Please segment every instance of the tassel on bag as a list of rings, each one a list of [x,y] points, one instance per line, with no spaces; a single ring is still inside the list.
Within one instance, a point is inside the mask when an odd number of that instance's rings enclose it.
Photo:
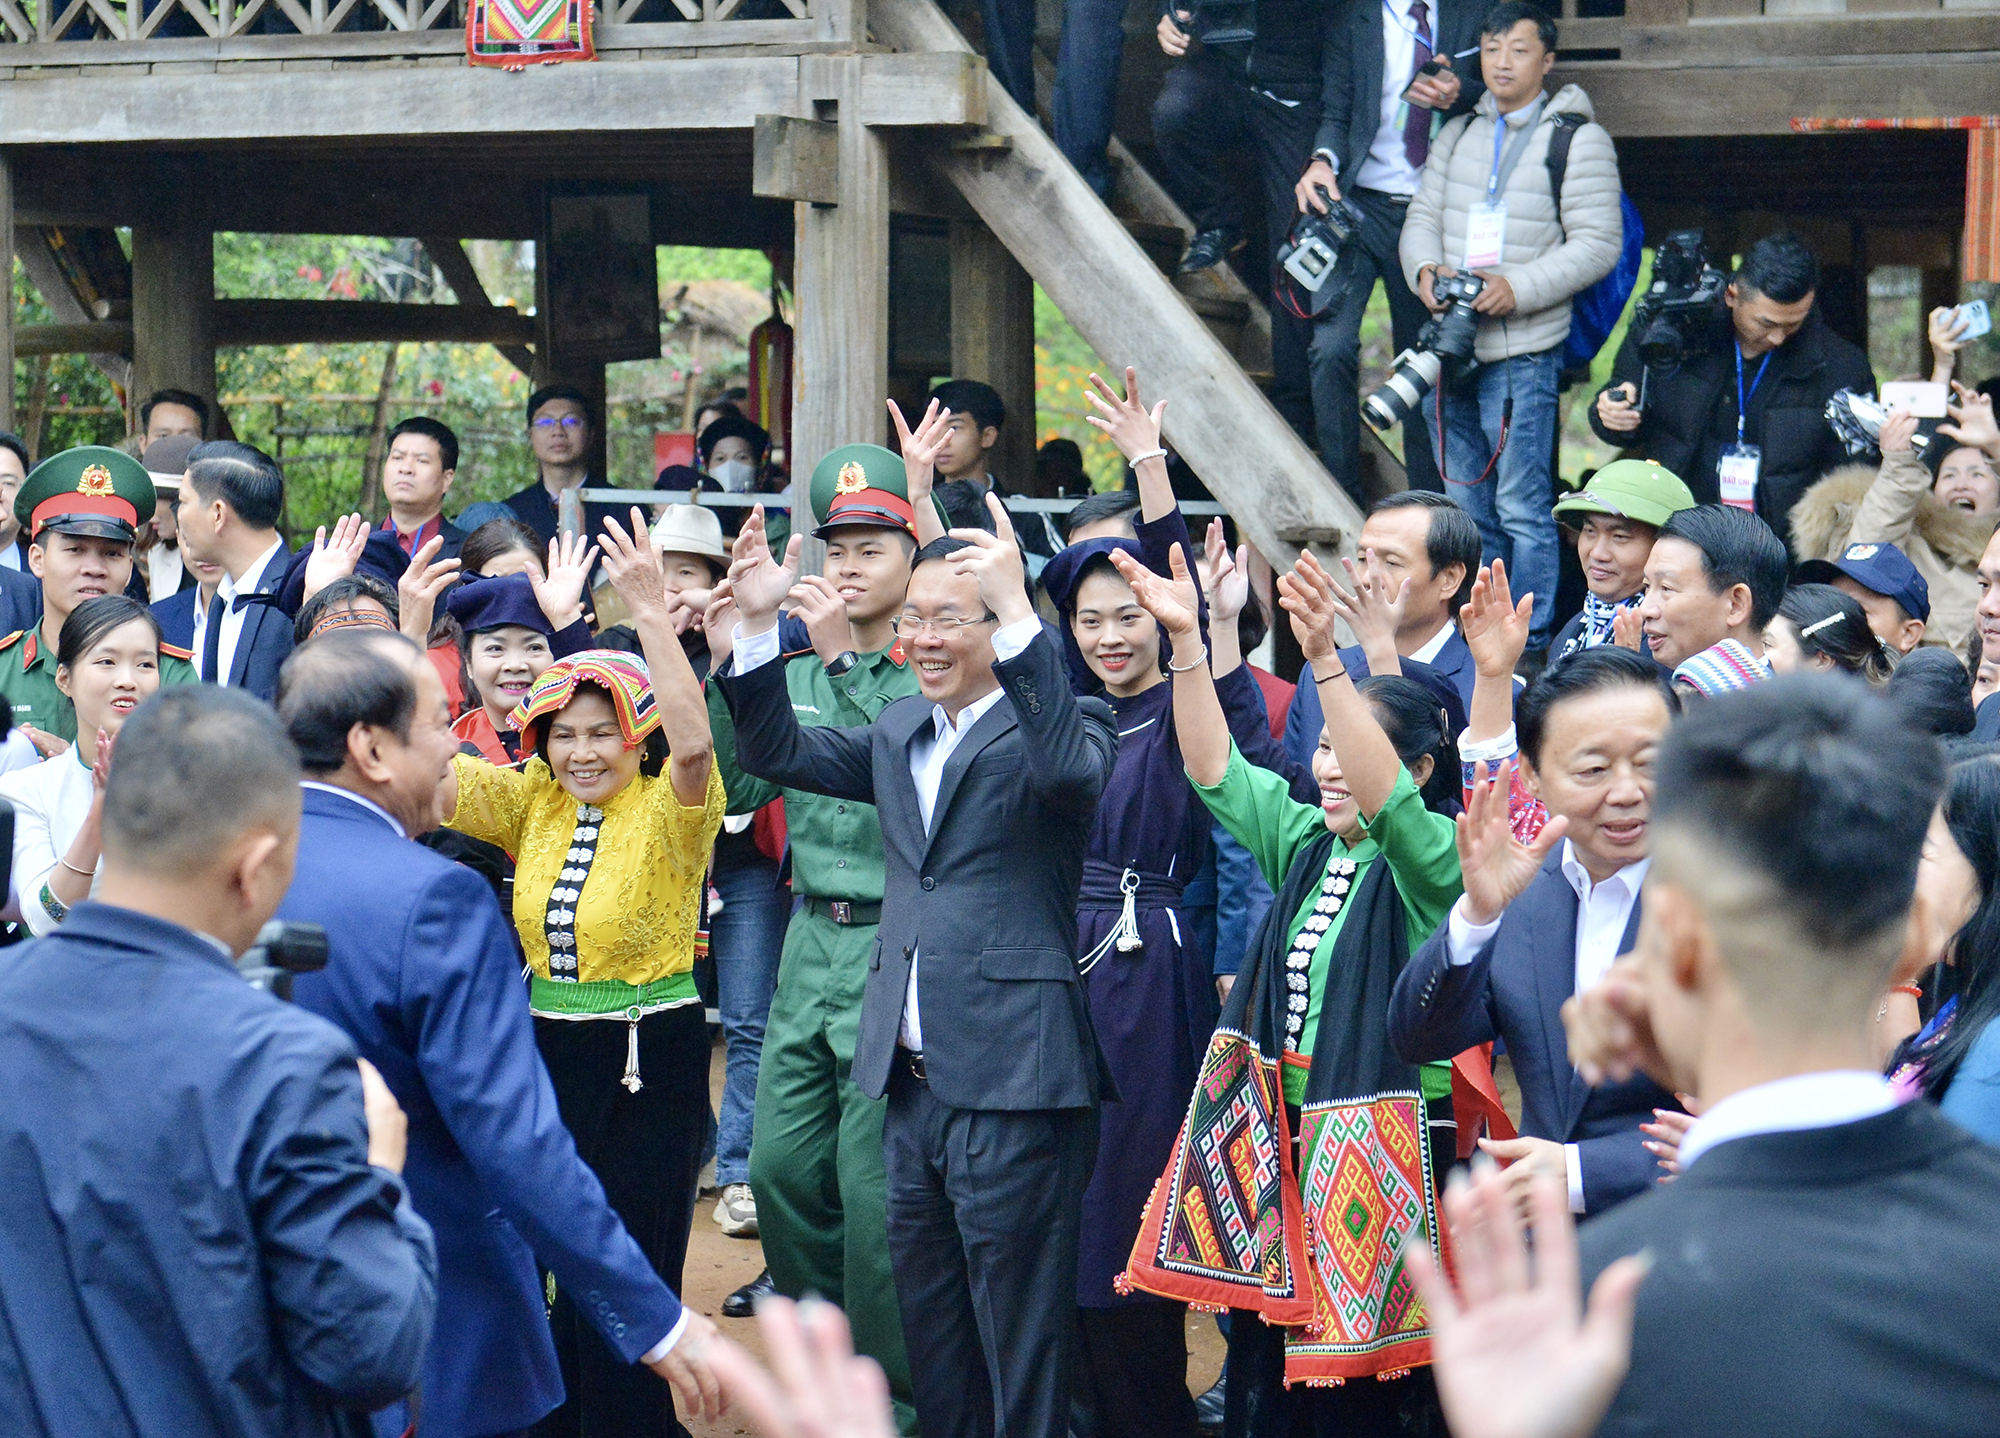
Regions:
[[[1145,943],[1136,920],[1136,892],[1140,883],[1139,874],[1127,867],[1123,872],[1119,888],[1124,897],[1120,918],[1105,937],[1079,964],[1079,973],[1086,974],[1114,947],[1118,953],[1127,954],[1143,951]]]

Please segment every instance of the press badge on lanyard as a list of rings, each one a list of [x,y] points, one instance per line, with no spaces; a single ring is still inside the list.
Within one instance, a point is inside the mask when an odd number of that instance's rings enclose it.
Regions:
[[[1485,201],[1472,206],[1468,213],[1465,250],[1462,268],[1469,270],[1492,269],[1503,262],[1507,223],[1507,205],[1500,195],[1503,180],[1509,176],[1519,157],[1517,152],[1503,166],[1503,154],[1507,148],[1509,129],[1505,116],[1495,115],[1494,150]],[[1524,148],[1533,134],[1542,106],[1539,100],[1526,114],[1515,143],[1516,152]]]
[[[1744,443],[1747,401],[1753,397],[1769,363],[1772,353],[1767,351],[1746,393],[1744,382],[1742,354],[1739,346],[1734,348],[1739,399],[1736,443],[1725,447],[1720,454],[1718,468],[1720,499],[1725,505],[1754,511],[1761,458],[1761,447]]]

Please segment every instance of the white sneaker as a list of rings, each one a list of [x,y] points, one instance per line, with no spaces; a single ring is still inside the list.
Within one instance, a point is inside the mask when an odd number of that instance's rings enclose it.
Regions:
[[[755,1199],[750,1184],[740,1182],[726,1185],[714,1210],[713,1219],[726,1235],[733,1237],[754,1238],[758,1236],[758,1223]]]

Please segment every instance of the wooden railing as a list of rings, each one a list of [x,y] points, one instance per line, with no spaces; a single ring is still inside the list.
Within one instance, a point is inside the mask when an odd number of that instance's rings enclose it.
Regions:
[[[442,54],[461,46],[466,0],[0,0],[0,65],[35,67],[175,59],[354,58]],[[596,0],[594,41],[601,50],[763,45],[805,48],[852,40],[854,6],[847,0],[763,0],[755,15],[745,15],[746,0]]]

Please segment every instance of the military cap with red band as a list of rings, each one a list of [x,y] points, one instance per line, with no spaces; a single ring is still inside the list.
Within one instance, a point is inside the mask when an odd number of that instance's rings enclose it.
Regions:
[[[852,444],[832,450],[815,466],[810,486],[812,509],[821,518],[814,537],[825,539],[837,528],[866,526],[897,529],[916,537],[914,510],[908,498],[906,470],[901,456],[877,444]],[[942,507],[937,507],[941,525],[945,522]]]
[[[156,509],[156,494],[151,478],[140,461],[114,448],[92,445],[69,449],[40,462],[22,483],[14,504],[16,518],[31,539],[47,531],[132,543],[142,519],[150,520]]]

